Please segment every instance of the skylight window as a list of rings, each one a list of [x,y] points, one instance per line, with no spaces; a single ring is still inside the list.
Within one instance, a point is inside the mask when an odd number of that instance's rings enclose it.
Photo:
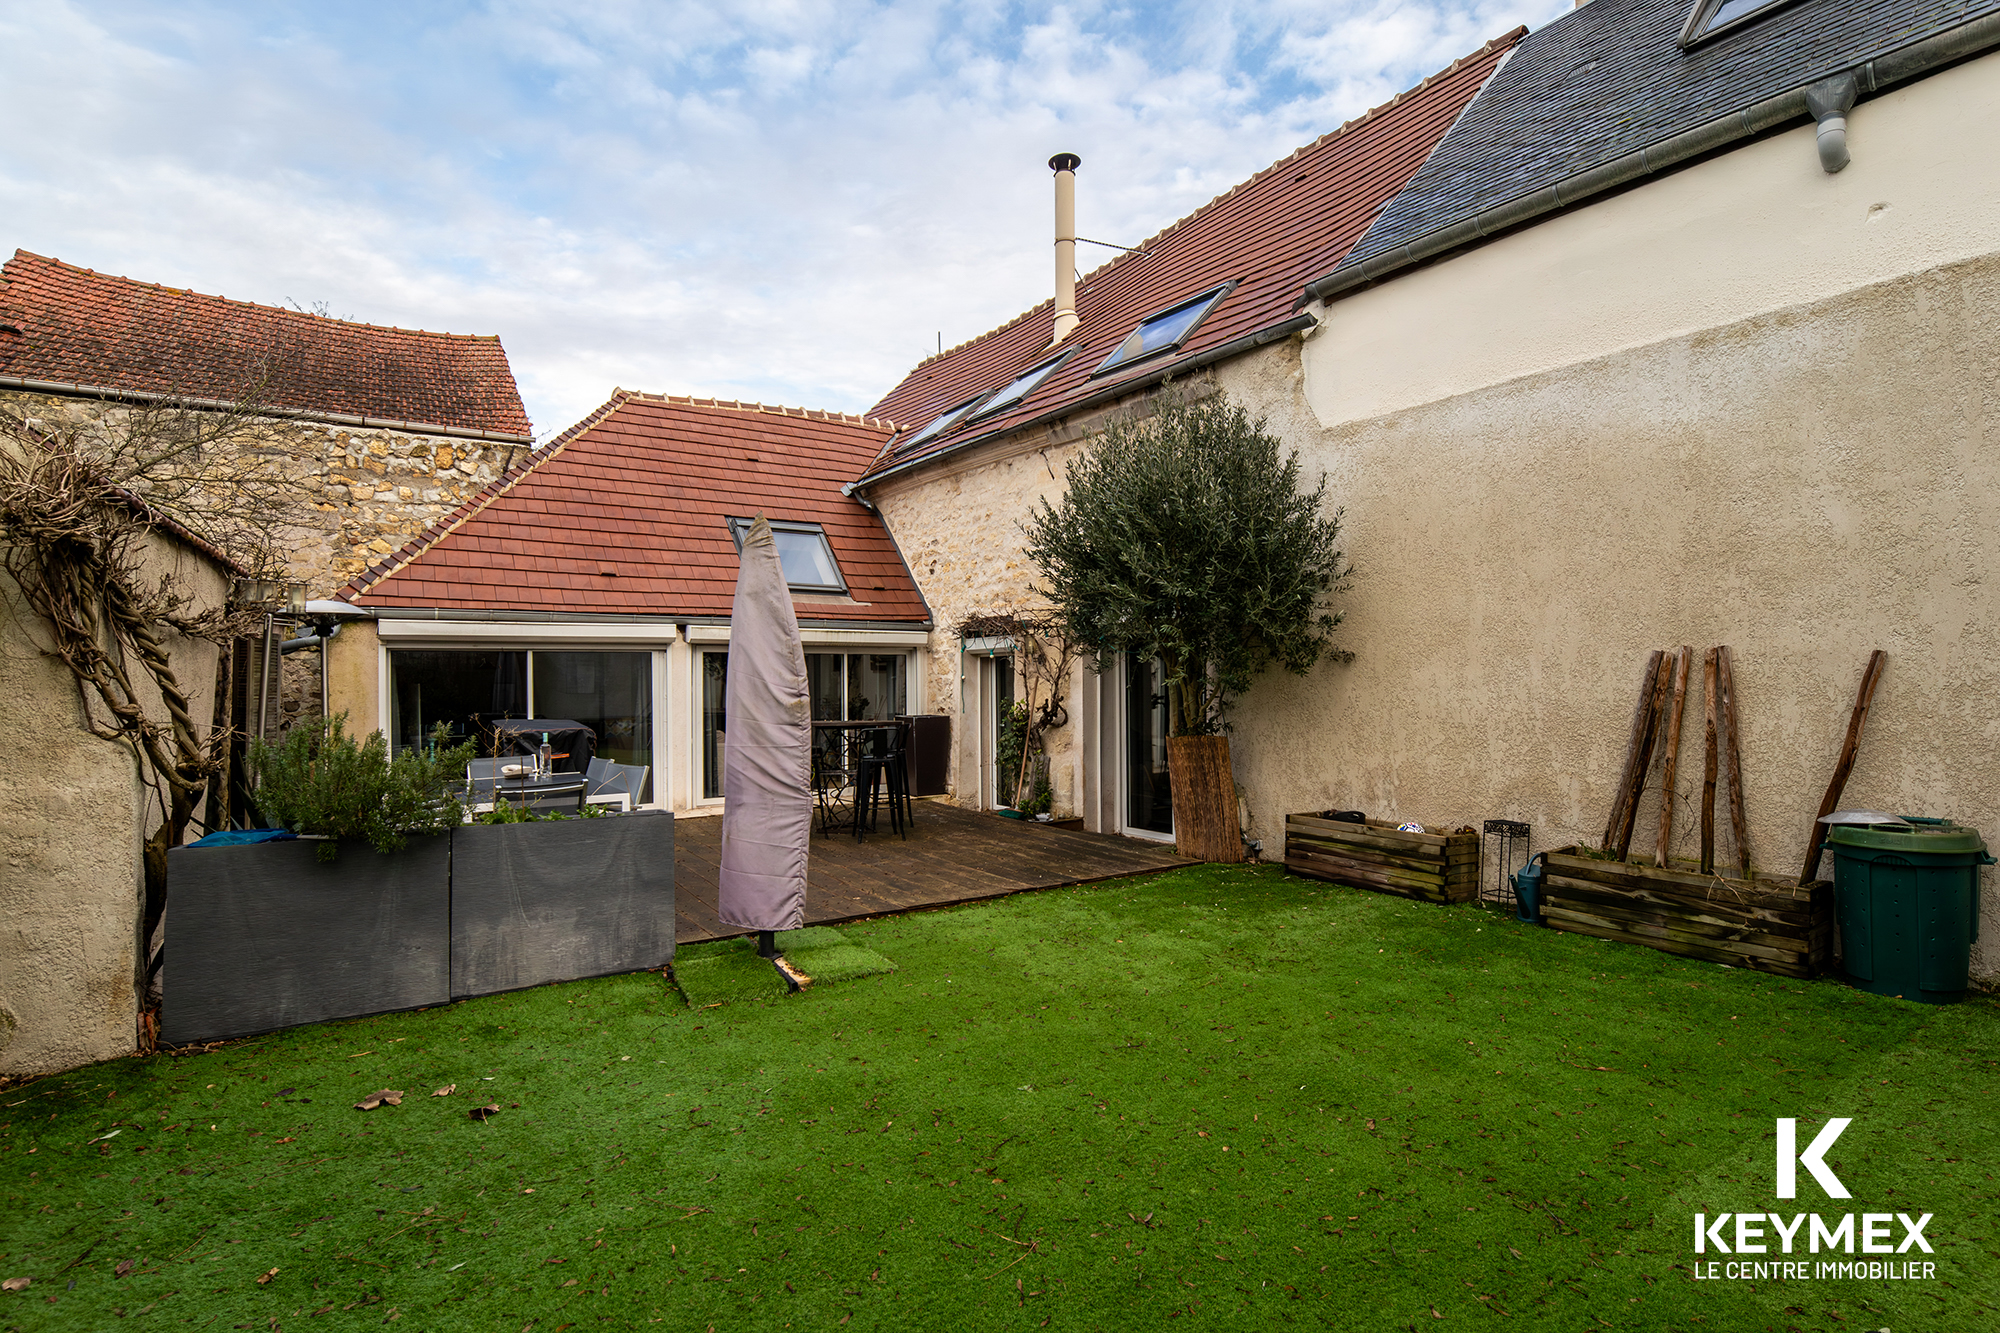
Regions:
[[[977,416],[987,416],[1022,402],[1045,382],[1073,353],[1075,349],[1071,349],[1034,367],[1016,378],[980,406]]]
[[[1792,0],[1697,0],[1679,41],[1684,48],[1728,30],[1732,30],[1765,13],[1789,4]]]
[[[783,521],[770,521],[782,568],[790,589],[795,592],[845,593],[847,589],[822,528],[819,524]],[[739,553],[752,523],[751,519],[729,518],[728,523]]]
[[[898,442],[895,450],[900,453],[944,433],[964,420],[985,396],[980,394],[942,413],[921,430],[909,438]]]
[[[1234,286],[1232,282],[1148,317],[1129,335],[1092,374],[1101,374],[1174,349],[1183,344],[1203,319]]]

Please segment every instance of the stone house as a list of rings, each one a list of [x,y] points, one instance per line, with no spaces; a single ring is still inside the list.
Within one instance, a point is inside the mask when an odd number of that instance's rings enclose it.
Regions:
[[[1298,372],[1299,341],[1314,325],[1296,306],[1301,283],[1336,264],[1423,161],[1526,30],[1492,41],[1404,94],[1311,143],[1078,281],[1073,278],[1074,210],[1063,203],[1075,177],[1076,159],[1058,156],[1057,297],[987,334],[921,363],[870,411],[907,426],[855,481],[852,491],[881,511],[939,619],[927,657],[931,708],[954,715],[954,793],[962,803],[988,808],[1012,796],[993,768],[1000,716],[1021,690],[1015,641],[980,632],[982,620],[1034,608],[1019,526],[1034,502],[1059,492],[1068,462],[1111,415],[1143,414],[1169,379],[1191,393],[1247,377],[1285,387]],[[1171,809],[1165,772],[1164,711],[1156,664],[1133,661],[1100,677],[1079,666],[1068,682],[1065,725],[1047,737],[1055,814],[1097,830],[1157,838],[1171,837]]]
[[[2000,160],[1983,138],[2000,98],[2000,5],[1906,0],[1864,7],[1592,0],[1496,53],[1483,85],[1335,257],[1297,269],[1285,311],[1312,322],[1256,352],[1214,361],[1212,378],[1330,478],[1358,575],[1339,637],[1355,660],[1261,680],[1234,715],[1233,746],[1248,835],[1276,849],[1285,812],[1337,806],[1450,826],[1495,817],[1529,822],[1538,850],[1601,837],[1648,651],[1729,644],[1736,664],[1751,860],[1760,872],[1797,875],[1869,649],[1890,654],[1845,803],[1952,817],[2000,837],[2000,789],[1986,751],[2000,724],[2000,606],[1990,591],[2000,552],[1984,514],[2000,497],[1989,444],[2000,427]],[[942,624],[1021,582],[1015,522],[1040,490],[1057,486],[1067,448],[1050,424],[969,443],[898,474],[892,455],[860,481],[903,544]],[[1071,800],[1097,828],[1130,827],[1119,778],[1141,741],[1110,679],[1083,696]],[[968,362],[965,348],[920,368],[875,410],[913,422],[990,386],[999,366],[927,395],[927,380]],[[1669,853],[1691,854],[1694,808],[1685,747]],[[1974,973],[2000,976],[1991,894]],[[1656,826],[1657,783],[1637,823]],[[964,764],[960,799],[979,799]]]
[[[290,579],[305,583],[310,597],[323,598],[493,481],[533,445],[534,436],[499,339],[365,325],[106,275],[18,249],[0,269],[0,412],[50,421],[117,414],[133,404],[168,401],[251,412],[256,428],[233,445],[296,484],[300,498],[279,538]],[[296,659],[274,720],[318,708],[317,662]]]
[[[245,412],[247,428],[226,443],[251,475],[283,477],[303,496],[276,535],[291,577],[324,596],[490,483],[531,450],[533,436],[498,340],[373,327],[113,277],[19,250],[0,269],[0,413],[33,430],[73,425],[116,433],[159,405],[185,407],[205,421]],[[95,738],[81,723],[77,685],[43,650],[44,638],[12,585],[0,585],[0,694],[16,736],[27,736],[36,762],[0,774],[0,1072],[41,1072],[130,1052],[136,1043],[142,844],[162,818],[127,749]],[[241,574],[196,531],[155,517],[147,572],[177,575],[194,612],[223,605]],[[198,725],[227,725],[249,719],[238,687],[217,696],[217,682],[257,675],[250,644],[236,645],[230,670],[220,671],[214,644],[183,639],[168,645]],[[281,702],[317,709],[316,681]]]
[[[420,742],[440,720],[467,738],[493,718],[550,717],[579,721],[595,732],[598,755],[650,770],[642,803],[685,813],[719,813],[726,671],[737,561],[736,528],[762,512],[777,532],[805,648],[815,719],[855,720],[926,711],[925,678],[911,668],[929,638],[931,614],[881,519],[842,488],[879,453],[893,431],[887,423],[855,416],[623,391],[418,537],[350,582],[339,595],[353,608],[330,647],[332,707],[348,711],[357,730],[382,729],[396,750]]]

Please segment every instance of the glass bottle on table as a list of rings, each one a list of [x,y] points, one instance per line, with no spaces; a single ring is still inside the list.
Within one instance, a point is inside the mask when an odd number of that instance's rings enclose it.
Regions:
[[[550,733],[544,732],[536,754],[537,772],[538,776],[547,777],[551,771],[552,761],[552,748],[550,740]]]

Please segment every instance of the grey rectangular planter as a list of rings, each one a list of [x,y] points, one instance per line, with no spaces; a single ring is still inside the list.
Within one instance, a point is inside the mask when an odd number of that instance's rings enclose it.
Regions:
[[[344,842],[332,864],[316,860],[317,840],[170,850],[162,1041],[173,1045],[222,1039],[331,1019],[445,1003],[450,997],[450,836],[412,837],[402,853],[379,855],[365,841]]]
[[[673,816],[669,812],[646,811],[600,819],[462,826],[453,834],[450,994],[461,998],[559,981],[663,967],[673,959],[675,939]]]

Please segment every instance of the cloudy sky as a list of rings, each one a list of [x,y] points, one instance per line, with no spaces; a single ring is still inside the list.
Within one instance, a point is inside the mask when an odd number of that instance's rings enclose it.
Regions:
[[[293,303],[368,322],[502,336],[539,434],[560,430],[619,386],[853,411],[869,407],[923,355],[980,334],[1049,294],[1050,154],[1080,153],[1079,232],[1131,245],[1290,151],[1521,22],[1538,27],[1570,0],[1220,0],[1142,5],[745,0],[741,3],[173,3],[94,0],[0,0],[8,90],[0,105],[0,254],[19,247],[91,268],[258,302]],[[1111,253],[1082,248],[1086,270]]]

